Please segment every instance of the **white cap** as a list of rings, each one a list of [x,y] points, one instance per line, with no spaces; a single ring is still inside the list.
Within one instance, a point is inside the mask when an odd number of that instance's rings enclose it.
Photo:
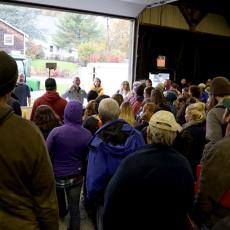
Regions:
[[[170,112],[162,110],[163,111],[159,111],[152,115],[152,116],[149,122],[149,125],[160,129],[176,132],[177,131],[181,132],[182,128],[176,121],[174,115]]]

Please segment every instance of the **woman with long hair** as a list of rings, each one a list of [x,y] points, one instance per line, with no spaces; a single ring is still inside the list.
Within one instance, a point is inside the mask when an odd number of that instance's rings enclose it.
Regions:
[[[120,107],[120,113],[119,118],[124,120],[132,126],[135,126],[136,124],[135,116],[131,106],[130,102],[123,102]]]
[[[93,86],[89,89],[92,90],[93,90],[97,92],[99,96],[100,95],[103,95],[104,94],[104,90],[102,86],[101,85],[101,79],[96,77],[97,78],[94,78]]]
[[[60,118],[55,112],[52,108],[47,105],[40,105],[36,110],[33,119],[33,121],[38,127],[42,133],[45,139],[47,138],[52,129],[56,127],[61,125],[62,123]]]

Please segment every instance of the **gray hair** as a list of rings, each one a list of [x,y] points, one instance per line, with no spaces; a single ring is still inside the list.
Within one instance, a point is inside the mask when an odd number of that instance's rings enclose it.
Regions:
[[[111,98],[107,98],[102,100],[101,101],[99,105],[98,110],[98,111],[100,118],[102,121],[102,123],[106,123],[106,122],[118,119],[120,111],[119,108],[118,102],[115,100]]]
[[[165,130],[151,126],[148,126],[148,143],[151,144],[159,144],[167,146],[172,146],[175,139],[177,135],[177,133],[173,131]]]

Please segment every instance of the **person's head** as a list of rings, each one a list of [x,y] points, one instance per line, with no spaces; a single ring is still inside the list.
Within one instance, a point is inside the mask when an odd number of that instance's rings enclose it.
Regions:
[[[64,113],[64,123],[67,124],[80,124],[82,123],[83,111],[83,106],[79,101],[75,100],[68,102],[65,108]]]
[[[175,139],[177,135],[177,132],[180,132],[182,128],[181,127],[176,121],[174,115],[170,112],[161,110],[153,114],[149,122],[149,125],[147,129],[147,140],[149,144],[156,144],[168,146],[172,146]]]
[[[166,88],[170,88],[172,83],[173,82],[169,79],[166,79],[164,82],[164,87]]]
[[[206,87],[211,85],[212,80],[211,79],[207,79],[206,83]]]
[[[94,90],[90,90],[87,95],[87,102],[92,101],[90,100],[94,100],[98,97],[98,93]]]
[[[129,101],[125,102],[123,102],[120,107],[120,111],[119,118],[124,120],[131,125],[134,126],[136,125],[136,122],[134,113],[132,109],[132,107]]]
[[[189,95],[195,98],[199,99],[200,97],[201,92],[200,91],[199,87],[196,85],[193,85],[189,86]]]
[[[188,98],[189,96],[189,88],[188,87],[184,87],[182,90],[182,96]]]
[[[90,100],[86,106],[84,113],[84,116],[83,120],[92,115],[97,114],[98,110],[98,105],[96,101],[95,100],[91,100],[91,102]]]
[[[185,117],[186,122],[193,121],[204,121],[206,118],[205,108],[205,104],[201,102],[196,102],[198,103],[189,104],[191,105],[187,106],[186,110]]]
[[[208,106],[208,111],[212,109],[217,103],[225,97],[230,95],[230,83],[228,79],[224,77],[220,76],[219,77],[215,77],[211,82],[210,87],[210,96]]]
[[[198,86],[201,92],[204,92],[206,87],[207,86],[203,83],[200,83]]]
[[[211,96],[212,95],[215,97],[224,97],[228,95],[230,95],[230,83],[228,79],[224,77],[220,76],[219,77],[215,77],[211,82],[210,89]]]
[[[146,86],[148,87],[145,87],[144,92],[144,96],[145,100],[146,98],[150,98],[151,97],[151,93],[154,88],[150,86]]]
[[[134,81],[132,85],[132,91],[135,92],[136,88],[142,83],[139,81]]]
[[[95,106],[96,114],[98,114],[98,108],[101,101],[102,100],[106,98],[111,98],[107,95],[100,95],[95,99],[96,105]]]
[[[113,95],[112,98],[118,102],[119,106],[123,103],[124,100],[122,95],[117,93]]]
[[[56,80],[53,78],[48,78],[47,80],[46,78],[45,85],[46,91],[56,91],[56,86],[57,88],[56,84]]]
[[[163,103],[167,102],[166,101],[166,100],[163,94],[163,91],[162,91],[158,89],[154,89],[153,91],[152,89],[151,96],[151,101],[157,105]]]
[[[175,92],[171,91],[167,91],[165,96],[167,103],[168,101],[171,105],[177,98],[177,96]]]
[[[121,89],[126,91],[130,91],[130,86],[128,81],[123,81],[121,84]]]
[[[0,97],[4,102],[5,103],[7,99],[7,95],[11,94],[11,92],[14,88],[16,84],[18,76],[18,70],[17,65],[15,60],[5,52],[4,51],[0,51]]]
[[[106,98],[102,100],[101,100],[99,104],[98,110],[99,116],[103,124],[108,123],[106,122],[112,121],[118,119],[119,115],[120,112],[118,102],[111,98]]]
[[[97,78],[97,76],[94,80],[94,86],[97,87],[101,87],[101,82],[100,78]]]
[[[152,83],[151,79],[148,79],[145,81],[146,87],[152,87]]]
[[[75,85],[79,87],[81,82],[80,83],[80,78],[79,77],[75,77],[73,81],[73,85]]]
[[[154,88],[157,89],[163,92],[164,88],[164,83],[158,83],[156,87]]]
[[[25,81],[25,77],[23,73],[20,73],[18,78],[18,82],[22,82],[21,83]]]
[[[59,117],[51,107],[47,105],[41,105],[36,108],[34,117],[33,118],[33,122],[42,130],[51,130],[59,125],[60,125],[61,121]]]
[[[181,80],[181,85],[183,86],[187,84],[187,80],[184,78],[182,79]]]
[[[142,84],[138,85],[138,86],[134,88],[134,92],[136,96],[143,97],[144,96],[144,92],[145,86],[144,84]]]
[[[143,121],[147,121],[148,123],[150,119],[155,112],[156,110],[156,104],[151,102],[146,103],[143,107],[143,113],[141,117],[142,122]]]

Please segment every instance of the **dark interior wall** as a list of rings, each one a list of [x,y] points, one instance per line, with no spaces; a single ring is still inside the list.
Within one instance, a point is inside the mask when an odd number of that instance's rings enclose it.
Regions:
[[[150,26],[145,26],[141,25],[139,29],[138,51],[137,68],[137,80],[149,78],[149,72],[153,72],[158,71],[156,64],[156,58],[160,55],[166,55],[166,71],[172,72],[171,76],[172,80],[179,82],[181,78],[185,78],[194,83],[205,82],[208,78],[212,78],[219,75],[230,77],[230,38],[219,36],[201,33],[192,32],[181,30]]]

